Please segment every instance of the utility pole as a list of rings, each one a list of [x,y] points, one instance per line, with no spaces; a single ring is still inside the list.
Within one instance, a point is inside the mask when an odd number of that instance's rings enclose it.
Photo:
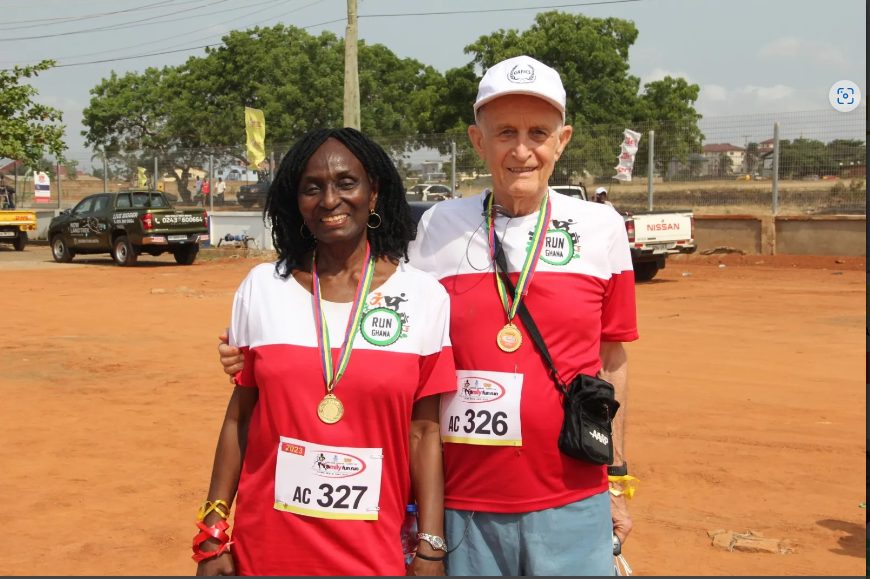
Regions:
[[[357,51],[358,53],[357,30],[357,0],[347,0],[347,22],[345,38],[344,99],[343,113],[344,117],[344,125],[359,130],[361,126]]]

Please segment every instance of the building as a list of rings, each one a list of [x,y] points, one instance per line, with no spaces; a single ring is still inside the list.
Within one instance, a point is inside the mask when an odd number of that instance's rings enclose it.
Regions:
[[[745,149],[726,143],[721,144],[710,144],[702,146],[702,155],[707,161],[704,169],[705,175],[723,177],[745,172]],[[724,160],[729,158],[730,162]]]

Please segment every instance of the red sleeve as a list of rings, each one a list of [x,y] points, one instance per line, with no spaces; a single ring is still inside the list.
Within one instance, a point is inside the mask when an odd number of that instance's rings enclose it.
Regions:
[[[239,348],[244,356],[243,369],[233,377],[236,384],[241,387],[257,387],[254,374],[255,362],[255,353],[247,346]]]
[[[446,346],[438,353],[420,357],[420,382],[415,397],[415,401],[428,396],[456,391],[456,373],[453,355],[451,346]]]

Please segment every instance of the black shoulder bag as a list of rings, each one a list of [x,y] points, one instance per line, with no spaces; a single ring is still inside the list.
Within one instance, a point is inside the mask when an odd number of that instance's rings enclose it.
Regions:
[[[564,417],[558,441],[559,450],[568,456],[598,465],[612,464],[614,456],[612,437],[612,420],[619,408],[619,402],[615,400],[613,385],[599,378],[584,374],[578,374],[568,386],[562,383],[545,343],[523,300],[518,307],[518,313],[528,331],[550,369],[555,386],[563,395]],[[502,275],[509,293],[513,295],[514,287],[507,273],[506,259],[497,235],[494,235],[497,267],[497,275]]]

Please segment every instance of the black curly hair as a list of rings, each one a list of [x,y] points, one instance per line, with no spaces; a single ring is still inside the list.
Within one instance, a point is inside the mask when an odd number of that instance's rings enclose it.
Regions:
[[[378,193],[375,210],[381,216],[381,227],[366,230],[373,257],[379,258],[385,256],[395,259],[407,259],[408,244],[416,236],[416,225],[412,218],[401,177],[390,158],[380,146],[367,136],[352,128],[317,129],[309,132],[296,142],[283,158],[274,179],[269,188],[265,204],[264,215],[271,222],[273,243],[278,255],[276,271],[286,279],[292,269],[301,265],[305,255],[315,247],[316,240],[309,235],[302,235],[303,220],[298,205],[298,186],[309,159],[327,139],[334,138],[348,148],[362,164]]]

